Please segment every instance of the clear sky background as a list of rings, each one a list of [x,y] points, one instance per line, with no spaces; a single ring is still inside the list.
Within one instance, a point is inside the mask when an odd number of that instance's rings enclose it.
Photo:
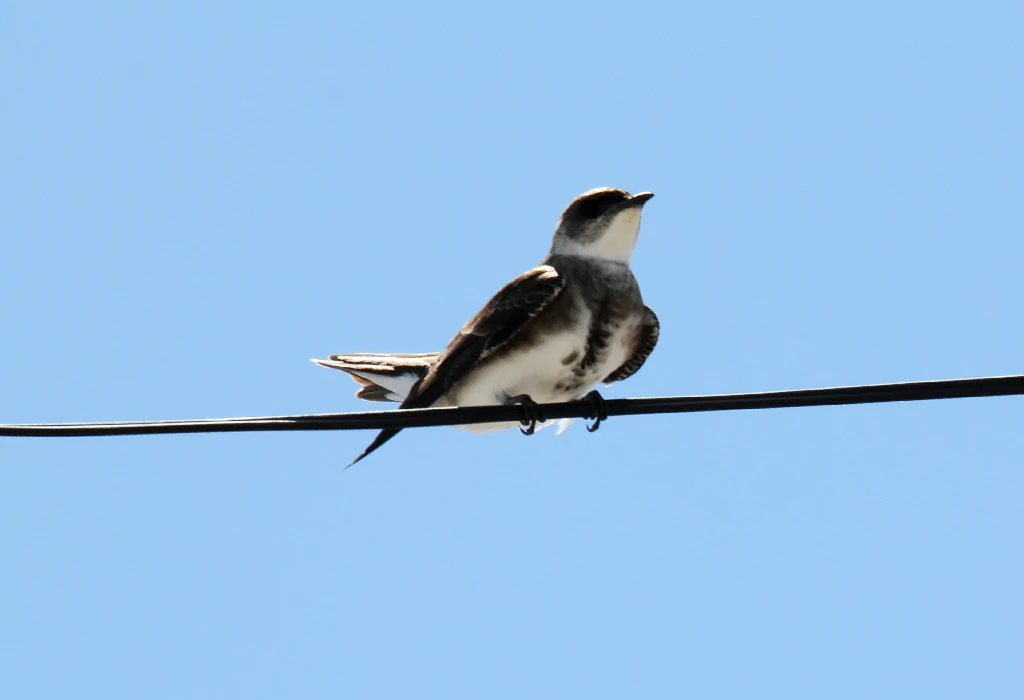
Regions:
[[[1019,3],[770,3],[521,3],[504,7],[481,3],[14,3],[0,6],[0,321],[0,422],[136,420],[364,410],[347,376],[307,362],[336,352],[437,350],[496,289],[545,255],[559,212],[574,195],[598,185],[652,191],[633,267],[664,328],[657,350],[638,376],[604,391],[610,397],[750,391],[1024,373],[1021,313],[1024,252],[1024,11]],[[407,431],[353,470],[343,470],[373,433],[261,434],[0,441],[0,685],[7,698],[442,697],[1011,698],[1024,686],[1024,399],[1001,399],[612,419],[597,432],[474,435],[447,428]]]

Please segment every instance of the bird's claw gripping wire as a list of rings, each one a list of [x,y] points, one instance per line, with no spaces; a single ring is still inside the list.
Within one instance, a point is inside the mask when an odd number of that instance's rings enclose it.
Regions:
[[[519,427],[523,435],[532,435],[535,431],[537,422],[544,422],[545,419],[539,405],[528,394],[522,394],[507,399],[506,403],[511,404],[518,405],[523,413],[523,418],[520,422],[523,427]]]
[[[595,419],[595,422],[587,427],[588,432],[595,432],[599,428],[601,423],[608,418],[607,411],[607,402],[596,389],[591,391],[582,398],[588,405],[589,411],[583,418],[590,419]]]

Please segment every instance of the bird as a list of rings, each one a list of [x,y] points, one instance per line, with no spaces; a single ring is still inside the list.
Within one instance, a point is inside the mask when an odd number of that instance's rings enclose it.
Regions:
[[[519,404],[524,414],[523,421],[459,426],[477,432],[520,426],[526,435],[545,423],[538,404],[583,399],[592,407],[593,432],[605,417],[605,401],[594,387],[627,379],[640,369],[656,346],[661,328],[656,314],[645,304],[630,265],[640,228],[642,208],[654,195],[650,192],[631,193],[620,189],[605,187],[590,190],[574,198],[560,215],[548,254],[539,264],[506,284],[464,325],[441,352],[410,354],[358,353],[311,360],[322,366],[343,370],[361,385],[355,396],[370,401],[399,401],[401,409],[454,406]],[[400,432],[398,428],[385,428],[349,466],[358,463]]]

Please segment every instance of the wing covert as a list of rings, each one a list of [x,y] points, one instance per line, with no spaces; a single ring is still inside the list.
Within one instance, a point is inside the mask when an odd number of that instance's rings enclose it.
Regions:
[[[551,265],[541,265],[517,277],[500,290],[474,317],[470,319],[448,345],[435,365],[406,401],[402,407],[420,407],[430,405],[480,361],[493,353],[510,341],[539,313],[555,299],[564,287],[565,281]]]

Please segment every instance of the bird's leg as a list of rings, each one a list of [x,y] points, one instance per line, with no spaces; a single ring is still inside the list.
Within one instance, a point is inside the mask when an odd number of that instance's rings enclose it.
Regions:
[[[532,435],[535,431],[537,423],[545,420],[538,404],[528,394],[522,394],[515,396],[506,398],[505,403],[510,405],[512,404],[520,406],[523,413],[524,417],[520,422],[525,427],[520,427],[520,431],[525,435]]]
[[[598,429],[602,421],[607,420],[607,402],[597,390],[592,390],[581,399],[586,402],[590,410],[585,417],[587,419],[596,419],[593,424],[587,426],[587,430],[592,433]]]

